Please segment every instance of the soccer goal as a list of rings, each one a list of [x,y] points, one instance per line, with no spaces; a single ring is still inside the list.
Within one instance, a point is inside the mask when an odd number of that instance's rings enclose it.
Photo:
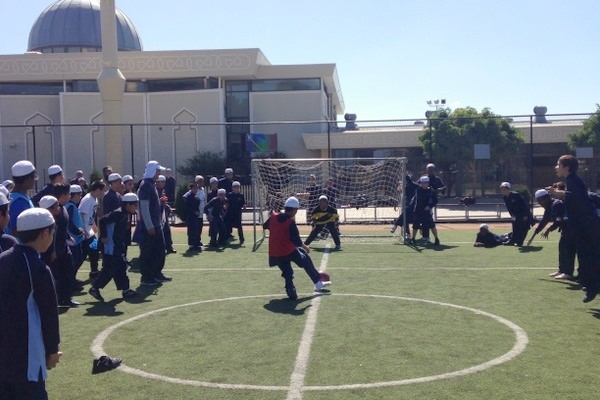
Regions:
[[[398,235],[394,236],[390,232],[391,225],[402,212],[402,206],[405,202],[402,197],[405,184],[407,158],[347,158],[325,159],[252,159],[252,190],[254,230],[254,250],[267,238],[267,233],[262,229],[262,225],[273,211],[281,211],[287,198],[293,195],[300,200],[301,207],[296,216],[296,221],[299,225],[311,223],[310,212],[318,203],[318,196],[323,195],[328,196],[330,204],[337,208],[339,219],[339,229],[342,239],[361,238],[398,239]]]

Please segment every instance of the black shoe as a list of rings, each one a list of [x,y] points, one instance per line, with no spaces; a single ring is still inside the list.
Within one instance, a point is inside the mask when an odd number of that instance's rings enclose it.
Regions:
[[[122,363],[122,359],[118,358],[114,358],[107,356],[102,356],[98,359],[94,359],[93,363],[92,374],[96,374],[108,371],[116,368]]]
[[[140,284],[142,286],[149,286],[147,287],[159,286],[161,283],[155,280],[150,280],[146,281],[142,280]]]
[[[436,238],[434,244],[435,245],[440,245],[440,242],[438,238]]]
[[[172,277],[168,277],[162,274],[155,278],[156,281],[161,282],[169,282],[173,280],[173,278]]]
[[[63,301],[59,303],[59,307],[64,307],[75,308],[79,306],[80,304],[80,303],[71,299],[69,300]]]
[[[588,290],[583,300],[584,303],[586,303],[590,302],[595,299],[598,293],[597,291],[592,290]]]
[[[286,292],[289,299],[292,300],[297,300],[298,296],[297,297],[297,293],[295,289]]]
[[[167,249],[166,252],[166,254],[176,254],[177,252],[176,250],[172,249]]]
[[[131,289],[126,289],[128,290],[123,291],[122,296],[124,299],[133,298],[137,296],[138,296],[138,292],[135,291]]]
[[[91,287],[88,292],[90,295],[96,299],[101,302],[104,302],[104,299],[100,293],[99,289],[95,288],[96,287]]]

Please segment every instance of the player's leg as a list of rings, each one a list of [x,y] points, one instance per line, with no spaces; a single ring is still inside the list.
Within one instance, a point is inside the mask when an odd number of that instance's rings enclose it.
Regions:
[[[323,225],[315,225],[312,230],[308,237],[305,241],[304,243],[305,245],[309,245],[317,236],[323,229],[326,226],[322,224]]]
[[[296,290],[293,281],[294,277],[294,273],[291,264],[289,260],[285,261],[282,261],[278,266],[282,273],[281,276],[284,278],[285,284],[286,293],[288,297],[293,300],[297,299]]]

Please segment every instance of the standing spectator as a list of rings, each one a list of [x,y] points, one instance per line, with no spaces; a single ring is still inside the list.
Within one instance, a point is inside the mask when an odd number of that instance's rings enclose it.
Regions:
[[[434,245],[439,245],[440,243],[438,236],[437,229],[433,220],[432,210],[437,204],[438,200],[436,192],[431,188],[429,186],[429,177],[423,175],[419,180],[420,187],[416,189],[413,203],[414,219],[412,237],[412,244],[416,243],[415,239],[416,233],[419,228],[423,229],[430,229],[435,238]]]
[[[197,175],[195,178],[195,182],[198,188],[196,195],[199,200],[199,237],[198,235],[199,242],[199,246],[202,247],[203,245],[201,238],[202,233],[203,229],[203,224],[204,208],[207,202],[207,195],[204,186],[204,179],[202,175]]]
[[[323,190],[323,195],[324,195],[328,198],[328,202],[332,207],[337,209],[337,203],[339,196],[340,191],[339,190],[335,185],[333,177],[329,177],[326,182],[326,186]]]
[[[240,246],[244,243],[244,237],[242,221],[242,214],[246,204],[244,194],[240,192],[241,187],[240,182],[234,181],[232,185],[232,192],[227,194],[228,205],[227,214],[227,224],[228,236],[232,238],[232,228],[237,227]]]
[[[103,179],[105,183],[108,183],[108,178],[113,172],[113,170],[111,166],[110,165],[106,165],[102,170],[103,175]]]
[[[294,282],[294,272],[290,263],[293,262],[300,267],[303,268],[315,286],[315,290],[319,291],[332,283],[329,281],[320,282],[320,276],[314,265],[310,256],[309,257],[310,248],[302,242],[300,236],[298,228],[295,222],[295,216],[300,206],[298,199],[294,197],[289,197],[285,203],[285,208],[283,213],[273,212],[263,225],[263,229],[270,229],[269,242],[269,266],[278,266],[285,281],[285,288],[288,298],[292,300],[297,300],[297,294]]]
[[[165,192],[166,183],[167,179],[164,175],[159,175],[156,182],[156,186],[158,193],[160,202],[161,212],[161,221],[164,238],[165,240],[166,254],[174,254],[178,252],[173,248],[173,243],[171,231],[170,226],[170,217],[172,210],[169,204],[169,200]]]
[[[232,190],[233,179],[234,173],[232,168],[226,168],[224,172],[224,177],[218,180],[218,188],[221,189],[225,189],[226,193],[230,193]]]
[[[564,191],[550,186],[545,189],[554,197],[563,200],[569,220],[569,224],[573,228],[579,265],[579,276],[580,282],[586,289],[586,294],[583,300],[586,303],[592,301],[600,291],[600,223],[584,182],[577,174],[579,163],[576,157],[569,155],[563,155],[558,160],[555,169],[558,177],[565,179],[566,187]]]
[[[65,207],[69,216],[69,223],[68,228],[70,240],[69,241],[69,245],[73,261],[73,280],[76,280],[76,274],[83,262],[82,244],[86,237],[81,214],[78,208],[82,198],[82,188],[78,185],[70,185],[69,194],[70,192],[70,198]]]
[[[53,165],[48,168],[48,174],[50,182],[41,190],[33,196],[31,200],[36,207],[39,203],[40,199],[44,196],[53,194],[53,186],[60,183],[64,183],[64,173],[60,165]]]
[[[107,178],[109,189],[106,193],[103,198],[103,214],[107,214],[122,206],[121,205],[122,199],[122,195],[124,191],[124,188],[121,175],[117,173],[111,173]]]
[[[90,269],[89,278],[94,279],[99,273],[98,265],[99,263],[99,254],[96,242],[96,236],[97,228],[96,221],[99,205],[98,200],[104,197],[105,182],[101,181],[96,181],[91,184],[90,191],[82,199],[78,207],[80,212],[86,239],[82,243],[82,263],[89,255]]]
[[[130,288],[130,283],[127,274],[127,265],[126,252],[127,246],[130,242],[130,238],[129,217],[137,212],[138,206],[138,198],[136,194],[132,193],[128,193],[122,197],[122,206],[108,214],[104,215],[99,221],[100,231],[100,238],[103,244],[103,262],[102,269],[98,277],[93,283],[88,293],[97,300],[103,302],[104,300],[100,292],[112,279],[114,279],[117,289],[122,291],[122,297],[125,299],[136,297],[138,293]]]
[[[200,209],[200,200],[197,195],[198,189],[198,185],[195,183],[189,183],[189,191],[184,194],[183,196],[186,207],[186,222],[188,241],[188,251],[194,251],[201,252],[202,248],[200,242],[200,227],[202,215]]]
[[[404,217],[406,214],[406,232],[404,232],[405,238],[410,237],[410,224],[412,224],[414,220],[414,214],[413,199],[417,189],[420,185],[412,180],[412,178],[408,173],[406,176],[406,182],[404,190],[404,206],[399,216],[394,222],[394,224],[390,230],[391,233],[394,233],[398,227],[404,224]],[[400,183],[398,190],[401,198],[403,190],[401,186],[402,180]]]
[[[176,191],[176,180],[173,176],[172,170],[170,168],[166,168],[165,173],[166,180],[165,185],[164,192],[168,199],[168,203],[170,207],[174,206]]]
[[[10,218],[8,208],[9,210],[9,201],[7,197],[2,193],[0,193],[0,253],[1,253],[13,247],[17,243],[15,238],[13,236],[9,235],[4,232],[8,224]]]
[[[207,201],[206,199],[207,203],[215,197],[217,197],[218,189],[218,184],[219,180],[215,177],[211,177],[209,181],[209,187],[210,191],[207,194]]]
[[[318,199],[322,192],[321,186],[316,184],[316,177],[314,174],[310,174],[308,178],[308,183],[303,193],[298,193],[297,195],[303,198],[306,202],[306,223],[310,224],[312,220],[312,211],[318,204]]]
[[[435,166],[432,162],[426,165],[426,175],[429,179],[429,185],[435,193],[438,198],[444,194],[446,187],[444,183],[439,176],[435,175]],[[429,241],[429,228],[423,228],[422,231],[423,238],[425,241]],[[432,216],[434,211],[432,209]]]
[[[79,184],[79,180],[80,178],[84,178],[84,175],[82,170],[77,170],[73,179],[71,179],[69,183],[72,185],[77,184]]]
[[[34,207],[33,203],[26,193],[33,188],[38,177],[34,165],[30,162],[26,160],[16,162],[12,167],[12,175],[15,186],[11,194],[9,212],[10,219],[7,229],[7,233],[17,236],[16,225],[18,215],[25,210]]]
[[[318,206],[312,211],[313,229],[304,243],[307,247],[311,243],[324,228],[327,228],[331,234],[335,244],[335,250],[340,250],[341,248],[340,238],[335,224],[338,220],[339,216],[336,209],[328,203],[328,199],[326,195],[321,195],[318,200]]]
[[[209,233],[211,238],[210,240],[209,247],[215,249],[222,249],[226,243],[227,235],[224,217],[227,208],[226,203],[227,201],[225,189],[218,189],[217,197],[210,200],[206,205],[204,211],[206,213],[210,226]]]
[[[13,181],[8,179],[4,181],[3,180],[2,184],[7,190],[10,193],[14,189],[15,185]]]
[[[0,255],[0,349],[0,399],[48,399],[45,384],[48,371],[57,365],[62,354],[59,349],[60,339],[58,309],[53,277],[49,269],[40,258],[40,254],[48,249],[53,240],[54,219],[48,211],[38,208],[25,210],[17,217],[16,230],[20,243]]]
[[[511,191],[511,184],[508,182],[502,182],[500,187],[506,207],[512,219],[512,235],[511,240],[504,244],[511,245],[522,246],[531,225],[532,219],[531,210],[521,195],[515,191]]]
[[[142,237],[140,245],[140,254],[139,258],[141,277],[141,284],[144,286],[156,286],[162,282],[166,282],[173,279],[165,276],[162,272],[165,264],[166,250],[164,237],[161,225],[161,208],[158,193],[155,182],[163,169],[157,161],[149,161],[145,167],[144,178],[140,184],[138,191],[140,217],[138,222],[142,233]]]
[[[122,178],[122,182],[124,187],[123,192],[123,194],[129,193],[133,193],[135,191],[134,188],[134,180],[132,176],[130,175],[124,175]]]

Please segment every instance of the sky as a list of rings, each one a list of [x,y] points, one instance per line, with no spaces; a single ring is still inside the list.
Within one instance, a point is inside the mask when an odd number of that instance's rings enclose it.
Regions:
[[[306,0],[299,2],[264,0],[253,1],[239,0],[204,1],[198,0],[116,0],[116,6],[130,18],[140,34],[144,50],[182,50],[259,48],[273,65],[335,63],[345,104],[344,112],[357,114],[357,120],[423,119],[426,111],[431,109],[426,100],[445,99],[451,109],[470,106],[480,110],[488,106],[495,114],[506,115],[532,115],[534,106],[546,106],[549,113],[594,113],[600,100],[600,25],[597,20],[600,10],[599,0],[370,0]],[[29,31],[38,16],[54,0],[1,0],[0,5],[0,54],[18,54],[26,51]]]

